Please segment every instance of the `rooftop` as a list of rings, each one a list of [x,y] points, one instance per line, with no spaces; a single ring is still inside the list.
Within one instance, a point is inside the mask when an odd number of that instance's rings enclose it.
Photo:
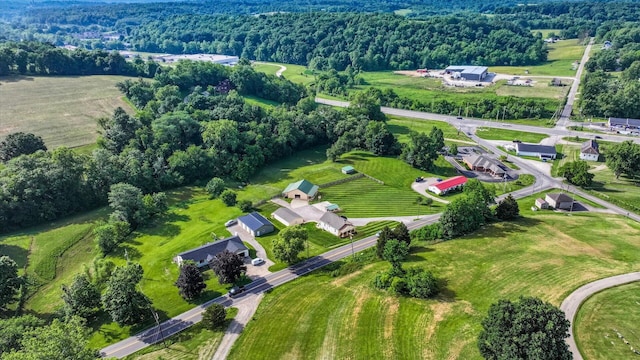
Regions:
[[[243,244],[241,239],[237,236],[234,236],[227,238],[203,245],[197,248],[186,251],[179,254],[183,261],[190,260],[197,262],[204,259],[210,260],[210,258],[225,250],[235,253],[242,250],[247,250],[247,247]]]
[[[640,127],[640,119],[622,118],[616,118],[610,117],[608,121],[609,122],[609,126],[627,126]]]
[[[564,193],[552,193],[545,195],[556,202],[572,202],[574,201],[573,198],[572,198]]]
[[[243,223],[251,230],[255,231],[266,225],[274,225],[263,216],[256,212],[255,212],[239,217],[238,221]]]
[[[277,216],[286,221],[287,222],[291,223],[291,222],[301,218],[301,216],[295,212],[287,208],[281,207],[272,213],[272,215]]]
[[[598,143],[594,140],[587,140],[586,142],[582,144],[581,151],[581,153],[599,154],[599,147]]]
[[[287,193],[296,189],[301,191],[311,197],[315,196],[319,188],[317,185],[315,185],[308,181],[304,179],[294,183],[290,183],[285,189],[282,193]]]
[[[465,157],[465,161],[472,165],[477,167],[480,166],[486,169],[489,169],[495,173],[500,173],[500,172],[504,173],[505,171],[501,165],[503,165],[499,161],[493,158],[482,155],[475,154]]]
[[[556,154],[556,150],[554,146],[542,145],[534,144],[520,143],[516,143],[516,150],[519,152],[529,152],[545,154]]]
[[[325,214],[320,218],[320,222],[326,223],[327,224],[333,228],[339,230],[343,228],[346,225],[350,224],[349,222],[340,216],[337,215],[331,212],[325,212]]]
[[[457,176],[434,184],[433,186],[442,191],[450,188],[464,184],[467,182],[467,178],[463,176]]]
[[[480,75],[483,73],[488,71],[488,67],[482,66],[465,66],[467,65],[460,66],[456,66],[452,65],[448,67],[445,70],[449,71],[467,73]]]

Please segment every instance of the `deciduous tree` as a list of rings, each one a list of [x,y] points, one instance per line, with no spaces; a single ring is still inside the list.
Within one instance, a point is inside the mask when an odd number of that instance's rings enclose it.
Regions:
[[[31,154],[39,150],[47,151],[47,149],[42,138],[31,133],[16,132],[7,135],[5,139],[0,144],[0,161],[6,162],[17,156],[25,154]]]
[[[500,300],[489,308],[488,315],[482,322],[482,329],[478,338],[478,345],[481,355],[486,359],[504,359],[523,360],[528,359],[551,360],[567,360],[572,359],[572,355],[565,340],[569,335],[568,331],[570,323],[566,318],[564,312],[552,305],[537,298],[529,297],[521,297],[518,301]]]
[[[568,162],[563,165],[559,170],[563,177],[571,184],[583,187],[587,187],[591,185],[593,180],[594,174],[587,172],[590,168],[588,163],[583,160],[578,160],[576,161]]]
[[[138,284],[142,278],[143,270],[139,264],[129,264],[123,267],[119,267],[114,270],[108,282],[106,291],[102,296],[102,300],[104,308],[111,316],[111,318],[121,326],[137,324],[149,317],[151,301],[148,297],[138,290]]]
[[[298,254],[304,250],[305,241],[308,239],[308,233],[306,229],[298,225],[292,226],[286,228],[279,233],[277,238],[273,242],[273,248],[274,256],[279,260],[291,264],[295,262],[298,258]]]
[[[22,279],[18,274],[18,267],[14,260],[7,256],[0,256],[0,310],[6,309],[6,306],[16,301],[16,297],[22,283]]]
[[[406,259],[409,254],[409,247],[407,243],[399,241],[395,239],[390,239],[392,240],[387,241],[384,247],[383,254],[383,258],[391,263],[395,273],[402,273],[402,262]]]
[[[74,316],[78,316],[85,319],[88,319],[95,315],[99,310],[101,306],[101,302],[100,293],[98,289],[89,279],[85,274],[79,274],[74,277],[73,283],[69,286],[63,284],[62,289],[63,293],[62,298],[65,304],[64,307],[65,314],[69,317]]]
[[[404,242],[408,244],[406,245],[410,245],[411,241],[411,239],[409,231],[406,225],[402,222],[400,222],[393,230],[393,238],[401,242]]]
[[[235,205],[237,202],[237,194],[233,191],[229,189],[227,189],[222,192],[220,196],[221,199],[225,205],[230,207]]]
[[[130,228],[129,223],[122,221],[112,221],[95,227],[93,231],[95,239],[99,249],[103,256],[105,256],[117,248],[119,244],[123,242],[131,231]]]
[[[607,166],[612,170],[616,177],[616,180],[622,174],[626,174],[632,176],[636,174],[640,171],[640,145],[636,144],[631,141],[625,141],[618,144],[608,146],[606,149],[605,156]]]
[[[227,313],[225,307],[222,305],[217,303],[213,303],[205,309],[202,319],[203,324],[207,329],[214,330],[220,329],[225,323]]]
[[[225,188],[225,183],[223,179],[216,177],[214,177],[207,183],[206,188],[207,192],[209,193],[211,198],[216,198],[220,196],[224,190]]]
[[[180,273],[175,285],[179,288],[179,292],[182,297],[188,300],[198,297],[206,287],[202,274],[195,264],[187,262],[180,265]]]
[[[387,226],[385,226],[379,232],[376,244],[376,254],[379,259],[383,259],[384,257],[384,252],[385,246],[388,241],[393,239],[394,237],[393,231]]]
[[[218,278],[219,284],[227,284],[236,282],[246,270],[242,256],[231,252],[227,250],[225,250],[215,255],[209,265]]]
[[[0,336],[0,355],[14,351],[21,349],[21,340],[32,331],[42,327],[46,324],[44,321],[32,315],[22,315],[24,316],[13,317],[0,320],[0,329],[2,329],[2,336]]]
[[[504,200],[500,201],[496,208],[496,217],[501,220],[510,220],[519,217],[519,207],[517,202],[510,193]]]

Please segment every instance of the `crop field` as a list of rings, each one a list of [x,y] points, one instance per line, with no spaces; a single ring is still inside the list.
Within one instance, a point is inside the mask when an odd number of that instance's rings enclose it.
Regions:
[[[399,142],[405,143],[409,141],[409,133],[412,131],[429,134],[434,126],[442,130],[444,137],[447,142],[455,141],[466,142],[474,142],[463,132],[458,130],[454,126],[444,122],[439,121],[415,119],[393,116],[388,116],[387,124],[391,132],[398,138]]]
[[[552,44],[548,44],[549,51],[548,56],[548,61],[544,64],[524,67],[508,66],[490,66],[488,71],[503,74],[533,76],[564,76],[571,77],[576,75],[577,66],[574,70],[573,62],[580,62],[583,54],[585,50],[585,46],[579,44],[577,39],[564,39]]]
[[[508,141],[519,140],[523,142],[532,143],[538,143],[542,140],[548,137],[548,136],[544,134],[524,132],[522,131],[492,128],[481,127],[477,129],[476,134],[480,138],[488,140],[503,140]]]
[[[115,84],[128,78],[120,76],[85,76],[83,77],[17,77],[0,80],[0,112],[2,116],[0,122],[0,137],[16,131],[30,132],[43,137],[48,148],[52,149],[61,146],[74,147],[94,143],[97,137],[97,118],[110,116],[117,107],[130,109]]]
[[[475,234],[456,240],[430,245],[422,243],[413,244],[412,254],[404,266],[427,268],[446,281],[446,289],[434,300],[422,300],[393,296],[373,288],[371,283],[376,273],[389,267],[387,262],[376,262],[357,272],[339,277],[331,277],[328,271],[319,271],[277,288],[265,296],[256,314],[232,349],[229,359],[318,358],[452,359],[481,359],[476,343],[481,321],[491,304],[502,298],[515,299],[521,295],[537,296],[557,306],[576,287],[596,279],[640,269],[640,255],[637,251],[639,224],[618,216],[585,213],[568,215],[549,211],[532,212],[528,209],[539,194],[519,201],[523,218],[515,222],[490,225]]]
[[[640,349],[640,335],[637,324],[640,323],[640,283],[637,282],[605,290],[594,295],[585,301],[581,306],[577,314],[574,329],[577,344],[585,358],[591,360],[606,360],[629,359],[636,357],[630,348]],[[629,344],[625,344],[624,340],[618,337],[620,333]]]

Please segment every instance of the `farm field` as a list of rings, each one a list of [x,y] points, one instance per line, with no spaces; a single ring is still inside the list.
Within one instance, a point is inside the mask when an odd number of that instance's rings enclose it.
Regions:
[[[74,147],[94,143],[97,137],[97,118],[111,116],[116,107],[121,107],[130,111],[130,106],[123,100],[123,96],[114,84],[129,78],[121,76],[96,76],[64,77],[12,77],[0,81],[0,111],[2,118],[0,125],[0,137],[16,131],[30,132],[42,137],[49,150],[61,146]]]
[[[578,346],[586,359],[595,360],[629,359],[635,356],[629,347],[640,348],[640,336],[637,325],[640,321],[640,283],[636,282],[605,290],[592,296],[582,304],[577,314],[574,326],[574,332]],[[619,332],[630,344],[626,345],[623,340],[618,337]]]
[[[538,143],[542,140],[548,137],[548,136],[544,134],[524,132],[522,131],[493,128],[479,127],[476,132],[476,136],[488,140],[503,140],[508,141],[519,140],[523,142],[530,143]]]
[[[503,74],[533,76],[565,76],[570,77],[575,76],[577,68],[573,69],[572,64],[576,61],[580,62],[586,46],[579,44],[577,39],[564,39],[552,44],[548,44],[549,51],[548,56],[548,61],[544,64],[524,67],[508,66],[490,66],[488,71]]]
[[[639,242],[634,236],[640,229],[640,225],[618,216],[583,213],[570,216],[549,211],[532,212],[528,209],[537,195],[519,201],[523,218],[515,222],[488,226],[477,233],[460,239],[431,245],[423,243],[414,244],[412,254],[404,267],[417,266],[427,268],[448,282],[445,291],[434,300],[421,300],[391,296],[375,289],[370,285],[376,273],[390,267],[386,262],[376,262],[355,273],[335,278],[326,271],[319,271],[278,288],[266,295],[257,312],[232,350],[229,359],[308,358],[351,358],[357,356],[370,357],[382,354],[388,359],[438,359],[449,358],[480,359],[476,344],[480,323],[491,303],[501,298],[514,299],[521,295],[537,296],[556,305],[576,287],[596,279],[640,269],[640,254],[635,250]]]

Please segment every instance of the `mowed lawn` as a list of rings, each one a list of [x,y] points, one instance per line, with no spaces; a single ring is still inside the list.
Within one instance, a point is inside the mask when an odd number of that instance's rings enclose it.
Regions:
[[[503,140],[508,141],[519,140],[523,142],[530,143],[538,143],[549,136],[545,134],[533,133],[520,131],[504,129],[493,128],[479,127],[476,132],[477,136],[483,139],[490,140]]]
[[[594,174],[593,184],[589,190],[590,193],[599,197],[605,200],[614,202],[615,204],[634,212],[640,211],[640,181],[636,178],[626,176],[622,175],[617,179],[611,170],[603,163],[593,163],[592,168],[590,172]]]
[[[548,211],[533,212],[528,209],[534,201],[535,195],[519,202],[525,217],[515,222],[488,226],[472,236],[432,245],[422,243],[414,244],[412,254],[405,267],[415,266],[429,269],[447,282],[444,292],[432,301],[391,296],[370,286],[376,273],[389,267],[388,263],[377,262],[353,274],[335,278],[328,273],[320,271],[277,288],[265,296],[256,313],[232,349],[229,359],[318,358],[435,359],[481,359],[476,343],[481,321],[491,304],[502,298],[516,299],[520,295],[537,296],[558,306],[566,295],[581,285],[596,279],[640,269],[637,235],[640,225],[618,216],[585,213],[569,215]]]
[[[532,86],[517,86],[507,85],[507,80],[501,80],[496,83],[496,94],[502,96],[512,96],[530,98],[548,98],[560,100],[564,98],[568,92],[572,83],[572,80],[561,80],[564,86],[551,86],[549,83],[551,79],[536,79]]]
[[[42,137],[50,149],[61,146],[74,147],[94,143],[98,135],[97,118],[111,116],[118,106],[131,111],[130,106],[123,101],[123,96],[114,85],[129,78],[120,76],[45,77],[21,77],[1,78],[0,83],[0,114],[2,114],[0,124],[0,138],[14,132],[30,132]]]
[[[312,82],[315,80],[315,76],[313,75],[312,71],[301,65],[278,63],[259,62],[252,65],[256,71],[265,73],[275,75],[280,68],[280,66],[284,66],[286,69],[282,74],[283,77],[295,83],[307,84]]]
[[[578,346],[587,360],[612,360],[637,358],[630,348],[640,349],[640,334],[638,327],[640,320],[640,282],[637,282],[605,290],[592,296],[583,303],[578,312],[574,326],[574,332]],[[625,344],[624,340],[618,337],[618,334],[622,335],[630,344]]]
[[[579,44],[577,39],[566,39],[547,45],[549,49],[547,62],[541,65],[523,66],[493,66],[489,67],[489,71],[501,74],[539,76],[565,76],[570,77],[575,76],[577,68],[572,66],[574,62],[580,62],[584,53],[586,46]]]
[[[408,142],[410,139],[410,132],[413,131],[428,134],[432,131],[433,127],[436,127],[442,130],[444,137],[447,142],[455,141],[466,142],[473,142],[464,132],[457,129],[452,125],[440,121],[416,119],[394,116],[388,116],[387,124],[390,131],[398,138],[399,142],[404,143]]]

